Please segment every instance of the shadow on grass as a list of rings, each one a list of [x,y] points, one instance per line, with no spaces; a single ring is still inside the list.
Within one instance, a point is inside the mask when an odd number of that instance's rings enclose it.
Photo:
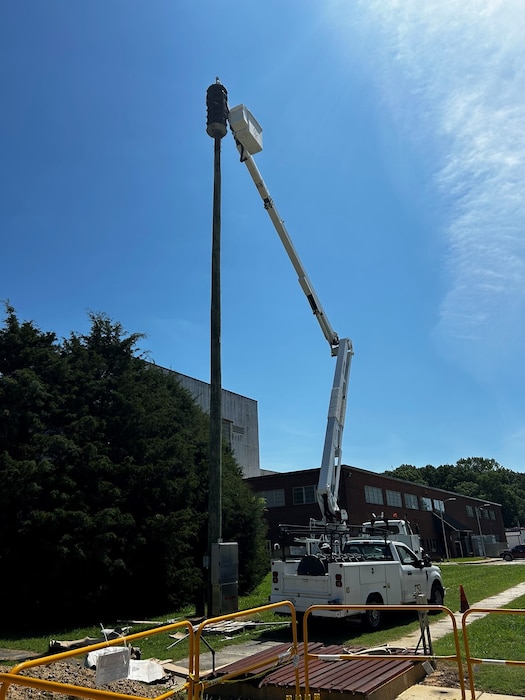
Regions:
[[[386,643],[386,640],[380,641],[381,637],[396,638],[401,638],[418,627],[418,621],[417,614],[412,611],[385,613],[381,629],[373,632],[368,631],[363,625],[359,617],[344,619],[329,619],[309,616],[308,625],[308,641],[321,642],[326,645],[342,645],[354,642],[360,646],[369,646],[369,642],[378,643]],[[290,638],[290,628],[287,624],[280,627],[271,627],[258,634],[258,638],[267,641],[277,641],[288,642]],[[303,623],[301,618],[298,622],[298,640],[303,641]]]

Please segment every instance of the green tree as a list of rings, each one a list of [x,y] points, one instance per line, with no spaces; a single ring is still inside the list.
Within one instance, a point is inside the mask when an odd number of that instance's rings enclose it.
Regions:
[[[390,476],[412,482],[421,483],[427,483],[422,480],[424,478],[421,470],[413,465],[403,464],[398,467],[392,470],[384,472],[384,474]]]
[[[206,546],[208,431],[208,419],[172,375],[145,361],[136,347],[141,335],[130,335],[104,315],[92,314],[90,334],[73,334],[59,345],[54,334],[42,332],[31,323],[19,323],[13,309],[8,306],[5,327],[0,332],[0,524],[4,535],[0,550],[0,560],[12,610],[22,609],[40,625],[161,614],[193,601],[203,586],[202,561]],[[263,536],[261,508],[247,490],[233,456],[224,454],[224,508],[225,536],[239,541],[241,556],[240,579],[244,588],[257,584],[263,572]]]
[[[38,607],[41,594],[41,579],[45,579],[49,568],[41,563],[48,546],[47,534],[54,526],[58,516],[54,507],[54,492],[57,479],[48,457],[48,450],[54,439],[51,426],[61,401],[59,388],[63,371],[59,348],[54,333],[43,333],[30,322],[20,323],[12,307],[7,305],[5,326],[0,332],[0,530],[2,534],[0,557],[6,601],[10,601],[3,618],[15,611],[17,615],[24,609],[20,603],[30,600],[30,606]],[[44,502],[48,518],[41,516]]]
[[[223,532],[225,540],[236,541],[239,547],[239,560],[242,564],[239,569],[239,589],[241,594],[250,592],[261,580],[268,571],[268,556],[266,545],[267,526],[264,517],[265,501],[256,496],[251,489],[242,479],[242,472],[230,452],[226,451],[223,460]]]
[[[442,465],[436,468],[431,465],[420,468],[409,465],[403,465],[384,474],[416,483],[443,489],[479,499],[492,501],[501,504],[504,526],[509,527],[525,523],[525,474],[517,473],[503,467],[495,460],[481,457],[460,458],[455,465]]]

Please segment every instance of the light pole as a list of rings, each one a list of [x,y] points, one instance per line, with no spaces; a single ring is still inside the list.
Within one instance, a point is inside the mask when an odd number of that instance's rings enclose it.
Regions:
[[[221,139],[227,134],[227,119],[228,115],[227,92],[217,78],[216,83],[209,86],[206,97],[207,113],[207,134],[214,139],[214,164],[212,246],[210,337],[210,415],[209,470],[208,521],[208,586],[208,617],[215,615],[211,578],[212,572],[211,560],[212,556],[212,545],[222,542],[222,391],[221,368],[221,316],[220,247],[221,225]]]
[[[479,513],[485,508],[491,504],[485,503],[481,506],[476,506],[476,512],[478,528],[480,537],[482,553],[483,557],[486,557],[486,552],[481,525]]]
[[[446,561],[450,560],[449,559],[449,552],[447,539],[445,534],[444,521],[444,516],[443,518],[445,507],[445,503],[450,501],[454,501],[458,500],[454,497],[444,499],[443,503],[443,507],[440,511],[442,530],[443,537],[445,545]]]

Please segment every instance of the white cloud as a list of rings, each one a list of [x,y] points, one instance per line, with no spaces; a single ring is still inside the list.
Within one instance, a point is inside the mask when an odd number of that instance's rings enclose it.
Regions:
[[[375,36],[373,57],[382,95],[401,130],[437,155],[434,179],[448,217],[443,232],[447,250],[445,261],[446,289],[435,330],[438,343],[476,374],[486,371],[488,361],[502,365],[511,356],[518,357],[525,338],[525,199],[523,195],[525,170],[525,5],[519,0],[489,1],[421,0],[366,0],[358,5],[360,29]],[[334,3],[331,9],[341,17],[347,3]],[[356,12],[352,18],[355,32]]]

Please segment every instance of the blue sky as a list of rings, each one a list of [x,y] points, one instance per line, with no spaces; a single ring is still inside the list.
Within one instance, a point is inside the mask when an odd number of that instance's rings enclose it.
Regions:
[[[354,343],[342,462],[379,472],[405,464],[436,466],[474,455],[492,458],[513,471],[525,471],[525,256],[523,183],[525,179],[525,5],[517,1],[269,0],[265,3],[162,0],[5,0],[0,6],[0,237],[0,299],[9,300],[20,316],[62,337],[89,330],[88,311],[105,312],[129,331],[146,333],[142,346],[156,363],[208,382],[213,143],[206,133],[205,91],[218,75],[228,91],[230,107],[245,102],[263,127],[264,149],[255,159],[334,329]],[[222,143],[222,386],[259,401],[261,467],[282,471],[319,466],[335,362],[230,135]]]

